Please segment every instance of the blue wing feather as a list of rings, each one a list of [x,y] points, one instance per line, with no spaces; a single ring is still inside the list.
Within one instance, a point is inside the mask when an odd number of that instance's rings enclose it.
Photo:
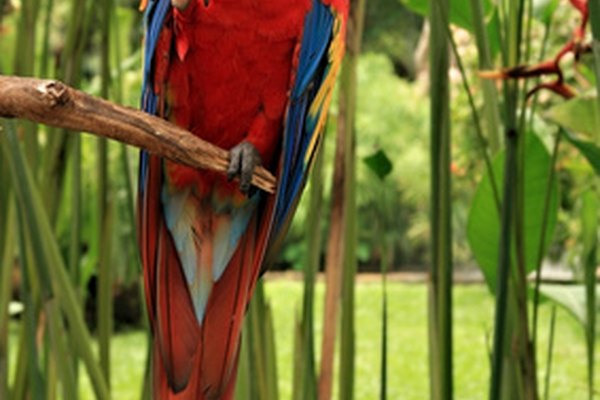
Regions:
[[[279,179],[277,199],[273,224],[272,241],[278,240],[279,236],[287,230],[285,226],[294,210],[305,181],[312,159],[310,153],[307,163],[307,154],[317,133],[317,121],[320,115],[320,110],[314,115],[309,114],[311,106],[329,69],[329,53],[334,29],[335,17],[330,7],[325,5],[320,0],[313,0],[313,5],[305,21],[304,32],[301,44],[298,68],[286,119],[281,167],[278,175]]]
[[[170,0],[151,0],[147,7],[144,18],[146,26],[145,51],[145,55],[143,73],[143,81],[141,105],[143,110],[151,114],[155,115],[157,111],[158,98],[153,89],[153,76],[152,61],[155,49],[166,17],[170,8]],[[140,155],[139,180],[139,188],[140,196],[143,195],[146,182],[146,176],[148,168],[148,160],[149,154],[145,151],[141,151]]]

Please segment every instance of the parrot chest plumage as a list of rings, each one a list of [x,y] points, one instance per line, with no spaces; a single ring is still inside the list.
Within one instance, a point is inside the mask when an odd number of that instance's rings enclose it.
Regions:
[[[272,167],[283,130],[283,120],[286,109],[305,17],[311,6],[310,0],[275,0],[258,2],[247,0],[213,0],[206,6],[203,0],[193,0],[184,12],[174,9],[158,43],[155,61],[155,81],[163,95],[165,116],[193,134],[228,150],[246,140],[257,149],[266,167]],[[198,323],[202,323],[214,284],[221,278],[246,231],[250,220],[260,203],[258,197],[249,199],[238,190],[238,185],[219,174],[194,169],[164,160],[165,179],[161,193],[164,216],[185,276]]]
[[[280,141],[284,116],[293,75],[296,48],[301,38],[304,18],[310,7],[310,1],[304,0],[239,1],[213,0],[206,7],[203,0],[193,1],[184,12],[175,10],[173,18],[173,33],[174,51],[169,61],[165,87],[169,118],[198,136],[228,150],[245,139],[253,144],[261,155],[266,166],[271,166],[276,148]],[[200,191],[206,193],[217,184],[221,190],[232,191],[233,186],[214,174],[197,171],[170,163],[167,168],[171,182],[178,187],[194,184],[201,186]]]

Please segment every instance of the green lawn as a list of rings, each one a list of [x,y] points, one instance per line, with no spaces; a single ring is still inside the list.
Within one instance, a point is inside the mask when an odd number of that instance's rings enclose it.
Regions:
[[[426,315],[426,285],[391,283],[389,287],[389,399],[410,399],[421,400],[428,397],[427,336]],[[493,316],[493,300],[482,285],[456,286],[454,295],[455,393],[457,399],[483,399],[487,397],[488,367],[486,337],[490,335]],[[378,399],[379,390],[381,309],[381,286],[377,283],[360,283],[357,287],[356,316],[357,341],[356,380],[356,400]],[[558,313],[553,372],[551,384],[551,399],[586,399],[586,361],[583,334],[580,328],[569,315],[560,309]],[[267,282],[266,291],[274,309],[281,399],[286,400],[291,398],[293,320],[298,315],[302,288],[300,282],[278,280]],[[113,399],[138,399],[143,369],[145,364],[146,336],[144,332],[131,332],[117,335],[113,341],[112,358],[112,377]],[[546,305],[541,312],[540,346],[540,366],[545,366],[550,308]],[[82,399],[93,399],[85,373],[82,368]],[[318,285],[317,315],[322,315],[323,285]],[[596,371],[596,383],[600,387],[600,366]],[[319,338],[322,321],[319,317],[316,328]],[[597,354],[600,354],[600,341],[597,341]]]

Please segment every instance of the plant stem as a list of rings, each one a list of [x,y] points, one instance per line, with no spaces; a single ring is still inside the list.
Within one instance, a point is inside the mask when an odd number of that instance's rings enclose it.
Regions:
[[[483,108],[484,112],[484,119],[486,126],[487,137],[489,138],[489,145],[492,155],[496,154],[500,151],[501,145],[500,121],[498,113],[498,94],[494,82],[490,80],[482,80],[481,83],[483,90],[484,104]],[[481,0],[470,0],[471,8],[473,19],[474,32],[478,51],[479,63],[479,68],[483,70],[490,70],[493,66],[490,45],[485,22],[486,22]],[[494,176],[489,172],[490,177]]]
[[[45,283],[51,284],[52,292],[59,301],[64,316],[70,328],[69,335],[74,347],[84,362],[89,373],[97,398],[104,400],[109,398],[108,388],[99,367],[95,361],[91,347],[91,339],[82,317],[78,300],[65,269],[63,260],[51,228],[30,170],[24,160],[14,128],[14,122],[10,121],[6,124],[5,145],[1,147],[10,167],[12,183],[19,183],[13,186],[21,213],[24,214],[24,223],[28,228],[34,252],[35,263],[41,273]]]
[[[557,133],[554,144],[546,188],[544,203],[541,235],[539,242],[537,256],[536,270],[533,302],[532,321],[531,327],[532,331],[532,342],[537,344],[537,332],[539,308],[540,296],[541,274],[546,238],[546,233],[549,215],[550,203],[552,195],[552,183],[555,177],[556,171],[556,165],[559,147],[562,137],[563,131],[561,128]]]
[[[8,345],[9,317],[8,308],[11,296],[11,275],[13,267],[13,253],[14,239],[15,235],[3,235],[6,236],[0,242],[0,398],[6,399],[10,398],[9,394],[8,375],[9,358]],[[0,203],[0,207],[6,208],[0,211],[6,211],[6,219],[0,218],[0,228],[0,232],[14,232],[15,228],[14,207],[14,201],[8,200],[10,191],[8,184],[8,189],[5,203]],[[0,170],[2,167],[2,160],[0,157]],[[0,139],[0,147],[3,143]]]
[[[486,172],[490,181],[494,198],[499,215],[500,213],[500,197],[498,187],[493,170],[491,160],[487,148],[486,140],[483,131],[481,121],[466,74],[460,53],[459,53],[451,31],[450,26],[447,26],[447,33],[450,41],[451,47],[457,63],[457,66],[461,74],[461,79],[467,96],[473,119],[473,122],[476,133],[479,149],[486,168]],[[492,150],[493,154],[497,152],[497,150]],[[487,99],[485,103],[487,105]]]
[[[556,313],[556,305],[553,305],[552,309],[550,326],[549,335],[549,340],[547,352],[547,361],[545,374],[544,393],[544,399],[547,400],[549,399],[550,389],[550,383],[552,362],[552,358],[553,352],[555,331]]]
[[[340,86],[340,119],[345,117],[345,173],[346,177],[344,189],[345,201],[344,214],[345,226],[344,265],[342,275],[341,310],[340,372],[339,383],[341,400],[350,400],[354,398],[355,366],[355,321],[354,317],[355,305],[355,279],[357,267],[356,249],[357,245],[356,206],[356,134],[355,125],[358,90],[357,70],[363,34],[366,8],[366,0],[352,0],[348,28],[346,61],[344,65],[344,74],[345,78]]]
[[[516,166],[515,160],[516,146],[516,132],[508,132],[505,143],[507,147],[506,152],[503,191],[503,202],[501,218],[501,234],[499,248],[499,256],[496,293],[496,311],[494,325],[494,337],[492,359],[492,370],[489,400],[501,400],[501,393],[503,372],[506,327],[510,272],[511,266],[511,235],[513,215],[513,202]]]
[[[109,388],[110,388],[110,354],[113,317],[112,302],[112,293],[113,277],[111,255],[111,240],[112,236],[110,220],[111,205],[109,192],[108,165],[108,141],[104,138],[98,138],[98,150],[97,154],[98,168],[98,225],[97,240],[98,252],[100,256],[98,262],[98,337],[100,352],[100,364]],[[101,97],[108,99],[111,80],[110,71],[110,35],[112,0],[107,0],[98,4],[101,23]]]
[[[452,241],[451,218],[451,179],[450,168],[451,160],[450,103],[448,71],[449,67],[448,28],[448,3],[444,0],[438,0],[431,8],[430,64],[431,138],[430,153],[431,177],[431,211],[430,218],[432,262],[431,266],[429,290],[429,319],[430,398],[436,400],[453,399],[452,324]]]
[[[588,4],[590,16],[589,20],[591,25],[593,38],[592,43],[592,48],[594,55],[595,72],[596,78],[597,100],[596,99],[598,113],[600,114],[600,0],[588,0]]]
[[[301,332],[300,336],[301,344],[297,350],[302,353],[295,355],[299,361],[296,367],[300,370],[294,383],[294,399],[305,400],[315,399],[317,395],[316,378],[316,370],[314,348],[315,344],[314,319],[315,284],[316,277],[319,267],[322,247],[321,243],[322,239],[321,224],[323,201],[323,178],[325,141],[323,141],[316,157],[311,175],[309,191],[309,204],[306,228],[307,245],[306,260],[304,267],[304,290],[303,295],[302,318],[300,326]]]

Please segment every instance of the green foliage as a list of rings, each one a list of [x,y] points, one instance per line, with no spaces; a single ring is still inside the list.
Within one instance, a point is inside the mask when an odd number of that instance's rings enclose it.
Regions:
[[[470,32],[475,32],[473,12],[468,0],[454,0],[449,3],[448,18],[451,24],[454,24]],[[483,13],[485,20],[489,22],[486,25],[489,45],[495,55],[500,47],[498,10],[493,2],[489,0],[480,0],[483,7]],[[400,0],[406,7],[419,14],[425,16],[430,15],[431,4],[439,0]]]
[[[27,243],[20,242],[21,249],[25,249],[27,245],[31,246],[33,254],[36,275],[29,278],[42,282],[41,291],[38,295],[46,299],[56,295],[61,307],[62,314],[67,320],[71,328],[69,332],[71,341],[84,362],[91,377],[97,397],[104,400],[110,396],[104,376],[102,375],[91,351],[89,333],[84,324],[81,312],[79,308],[76,295],[66,274],[63,260],[60,254],[38,191],[35,185],[32,174],[25,161],[14,131],[14,126],[8,125],[7,139],[1,148],[11,168],[12,183],[16,191],[19,207],[20,232],[23,238],[27,238]],[[29,303],[28,312],[33,313],[33,303]],[[30,348],[29,352],[36,352],[35,348]],[[24,275],[28,276],[25,268]]]
[[[582,327],[587,326],[588,317],[587,316],[586,291],[585,285],[580,284],[568,285],[554,284],[548,283],[541,286],[542,293],[547,300],[550,300],[561,307]],[[600,312],[600,296],[598,296],[595,307],[598,315]],[[596,285],[596,292],[600,294],[600,285]],[[600,334],[598,331],[596,335]]]
[[[548,110],[544,115],[551,121],[569,130],[584,134],[592,138],[597,139],[600,131],[600,110],[597,109],[597,96],[591,97],[577,97],[567,101],[559,103]]]
[[[372,52],[386,55],[393,63],[395,72],[398,76],[405,77],[411,80],[415,78],[417,73],[415,63],[414,54],[418,44],[423,24],[423,17],[411,12],[397,0],[379,0],[367,2],[365,29],[363,41],[363,51]]]
[[[526,272],[531,272],[536,268],[538,260],[538,247],[543,228],[544,210],[540,205],[544,203],[548,179],[547,176],[551,166],[550,154],[535,134],[529,134],[526,139],[525,154],[526,163],[524,173],[525,191],[524,195],[525,223]],[[477,189],[472,202],[467,229],[470,246],[492,292],[496,291],[496,268],[499,256],[498,244],[500,240],[500,224],[499,211],[495,202],[488,176],[484,176]],[[554,178],[551,185],[549,217],[546,227],[546,242],[544,248],[548,247],[557,220],[558,204],[558,183]],[[503,151],[494,161],[493,166],[496,182],[503,182],[502,175],[504,164],[505,155]]]

